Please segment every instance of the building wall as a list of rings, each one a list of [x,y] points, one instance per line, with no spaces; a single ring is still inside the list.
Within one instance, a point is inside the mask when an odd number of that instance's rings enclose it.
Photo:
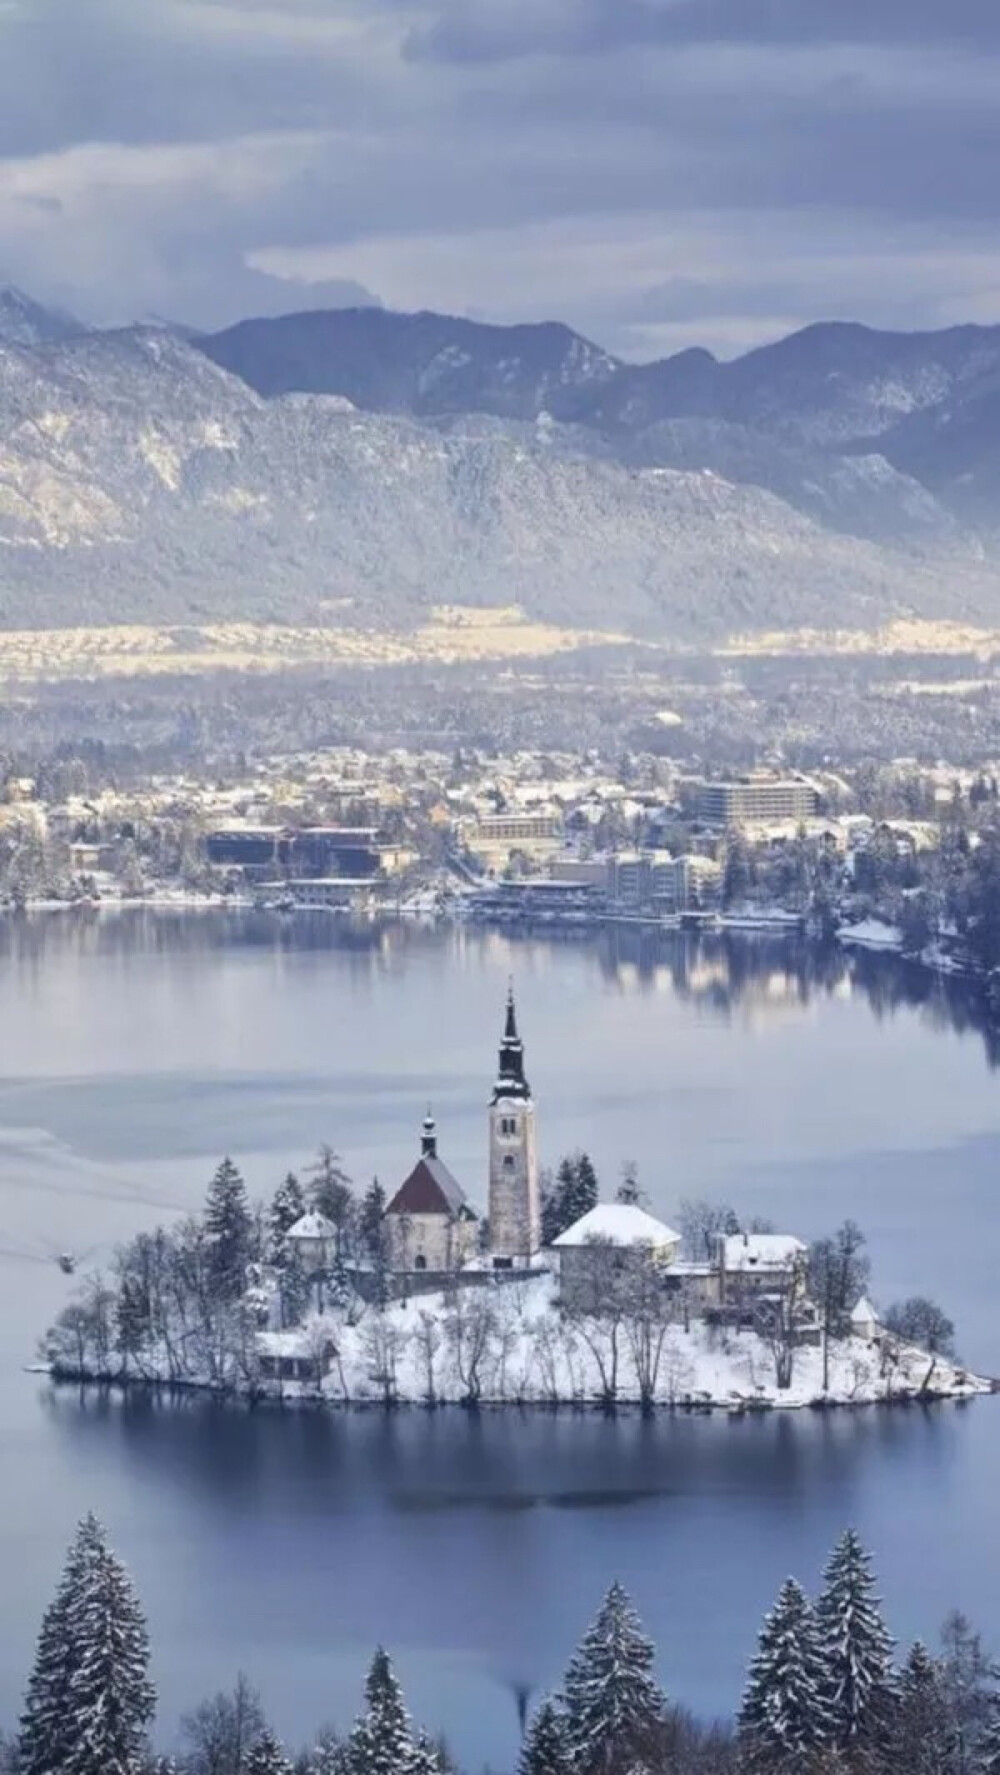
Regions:
[[[442,1272],[457,1268],[475,1254],[478,1236],[478,1223],[473,1220],[462,1220],[443,1214],[387,1214],[385,1220],[390,1267],[395,1271],[425,1270]]]
[[[530,1258],[541,1246],[540,1201],[534,1104],[530,1100],[501,1098],[490,1107],[489,1202],[490,1248],[493,1256],[514,1260]]]
[[[817,792],[811,784],[793,779],[750,779],[745,781],[703,782],[694,785],[694,810],[698,818],[712,825],[730,825],[750,822],[808,818],[816,813],[818,801]]]

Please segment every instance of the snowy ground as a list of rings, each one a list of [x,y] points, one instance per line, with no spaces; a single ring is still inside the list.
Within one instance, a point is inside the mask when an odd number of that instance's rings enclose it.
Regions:
[[[485,1404],[531,1403],[584,1405],[602,1402],[615,1357],[612,1331],[593,1322],[566,1321],[558,1311],[553,1278],[542,1273],[515,1285],[460,1292],[458,1310],[441,1295],[425,1295],[381,1314],[369,1309],[355,1326],[334,1322],[329,1315],[312,1317],[299,1331],[265,1334],[264,1347],[273,1355],[310,1355],[331,1337],[337,1348],[321,1391],[333,1401],[465,1402],[472,1395]],[[709,1405],[737,1411],[757,1406],[804,1407],[816,1402],[859,1405],[924,1396],[966,1398],[989,1390],[989,1384],[948,1362],[907,1346],[894,1346],[889,1356],[859,1336],[830,1344],[830,1387],[824,1394],[822,1350],[814,1346],[796,1349],[791,1386],[778,1389],[774,1354],[767,1343],[751,1332],[724,1331],[694,1319],[688,1331],[679,1323],[666,1327],[657,1359],[658,1334],[623,1320],[617,1333],[616,1401],[625,1404],[641,1401],[640,1371],[656,1378],[650,1393],[657,1405]],[[290,1397],[309,1388],[283,1381],[279,1390]]]

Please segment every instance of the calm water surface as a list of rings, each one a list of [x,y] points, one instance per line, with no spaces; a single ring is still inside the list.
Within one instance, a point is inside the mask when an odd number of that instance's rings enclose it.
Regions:
[[[508,973],[515,976],[545,1159],[585,1144],[610,1185],[623,1159],[635,1159],[653,1208],[669,1219],[682,1195],[714,1193],[810,1236],[853,1214],[867,1230],[881,1299],[925,1288],[953,1311],[966,1357],[999,1374],[1000,1079],[972,1004],[886,958],[817,957],[788,944],[619,939],[577,945],[398,929],[355,936],[332,925],[139,915],[75,924],[56,919],[0,927],[0,1720],[13,1718],[39,1615],[77,1516],[97,1508],[136,1574],[151,1619],[165,1741],[179,1713],[244,1667],[260,1684],[278,1726],[295,1741],[324,1719],[347,1723],[371,1645],[384,1636],[397,1655],[415,1713],[446,1728],[469,1768],[511,1763],[519,1685],[553,1681],[612,1575],[628,1584],[661,1648],[663,1681],[705,1714],[731,1707],[759,1616],[789,1568],[812,1583],[829,1543],[850,1519],[873,1545],[896,1631],[932,1635],[946,1608],[960,1602],[1000,1648],[999,1401],[941,1410],[769,1418],[759,1423],[526,1416],[245,1414],[196,1401],[179,1408],[53,1393],[22,1367],[69,1286],[51,1259],[65,1246],[102,1260],[118,1238],[198,1201],[217,1158],[229,1149],[261,1194],[329,1139],[357,1178],[395,1184],[409,1167],[427,1102],[437,1114],[443,1153],[474,1199],[484,1199],[486,1106]]]

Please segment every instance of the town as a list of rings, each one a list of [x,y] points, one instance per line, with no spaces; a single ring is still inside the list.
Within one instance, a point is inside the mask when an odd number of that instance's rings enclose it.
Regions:
[[[10,908],[251,908],[284,917],[307,912],[367,922],[406,917],[465,920],[511,928],[597,929],[609,925],[787,931],[903,954],[935,970],[979,979],[991,1006],[1000,998],[989,977],[1000,962],[1000,837],[997,771],[990,760],[975,768],[902,762],[800,771],[765,769],[698,775],[682,760],[642,752],[612,760],[597,753],[367,752],[334,748],[258,761],[220,776],[164,775],[111,783],[79,761],[5,779],[0,809],[0,897]]]
[[[726,1205],[682,1202],[679,1232],[648,1212],[635,1168],[626,1165],[613,1200],[600,1201],[598,1179],[585,1152],[565,1156],[553,1177],[540,1167],[535,1105],[511,987],[487,1111],[488,1156],[485,1218],[445,1162],[433,1114],[427,1112],[414,1165],[389,1196],[376,1178],[359,1202],[332,1149],[323,1149],[306,1188],[289,1173],[267,1209],[254,1210],[236,1164],[224,1159],[210,1185],[205,1216],[139,1237],[116,1254],[112,1278],[91,1277],[44,1341],[45,1362],[56,1379],[211,1388],[249,1398],[317,1398],[340,1404],[529,1404],[750,1411],[770,1408],[972,1397],[991,1388],[954,1359],[952,1324],[934,1303],[919,1295],[879,1313],[868,1296],[869,1272],[862,1232],[850,1222],[814,1243],[759,1221],[744,1226]]]

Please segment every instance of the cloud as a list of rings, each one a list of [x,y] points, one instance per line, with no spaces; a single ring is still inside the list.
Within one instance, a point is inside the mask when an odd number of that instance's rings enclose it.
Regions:
[[[505,319],[563,316],[617,350],[639,354],[702,339],[724,351],[821,315],[850,313],[886,324],[933,324],[963,308],[982,317],[995,302],[1000,120],[1000,5],[992,0],[567,0],[8,0],[0,9],[0,273],[101,320],[154,311],[213,326],[245,312],[379,297],[396,306],[433,305]]]

